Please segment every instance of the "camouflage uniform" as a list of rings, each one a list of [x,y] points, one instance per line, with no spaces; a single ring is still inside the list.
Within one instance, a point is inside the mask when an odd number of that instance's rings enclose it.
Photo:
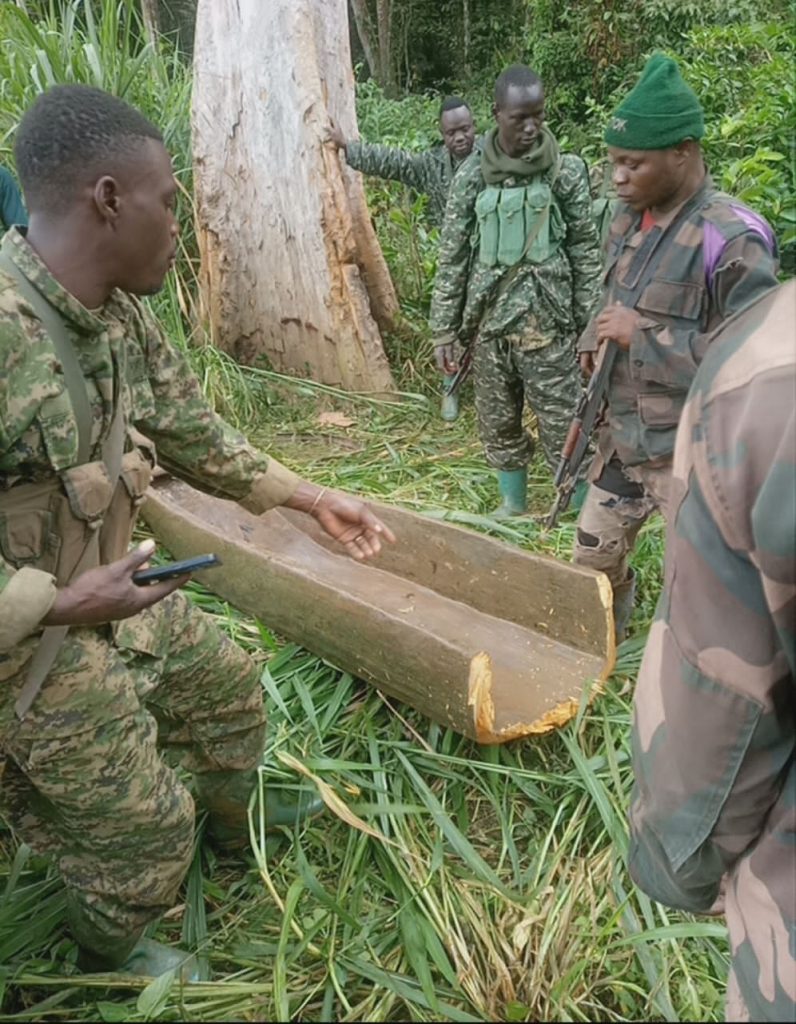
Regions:
[[[346,161],[350,167],[368,175],[398,181],[428,196],[427,212],[430,220],[437,228],[442,226],[450,187],[456,172],[464,161],[454,159],[444,144],[440,143],[428,150],[417,153],[377,144],[370,144],[360,141],[351,141],[345,145]]]
[[[562,244],[544,263],[535,264],[526,255],[515,267],[485,266],[477,257],[479,233],[475,202],[486,186],[482,173],[480,154],[472,154],[459,171],[452,186],[442,235],[431,309],[430,322],[436,345],[452,342],[475,343],[473,367],[479,430],[489,465],[503,472],[525,468],[533,456],[533,443],[522,427],[523,399],[536,413],[543,450],[551,468],[556,467],[581,386],[575,355],[576,337],[588,320],[598,296],[599,266],[598,242],[585,166],[578,156],[563,154],[553,188],[554,200],[563,219],[565,234]],[[508,177],[501,187],[510,189],[524,181]]]
[[[18,497],[40,486],[73,509],[76,520],[86,514],[86,533],[103,521],[90,521],[91,489],[81,492],[76,419],[52,341],[8,274],[0,272],[0,573],[0,748],[5,758],[2,796],[12,824],[33,848],[53,853],[68,885],[73,931],[85,946],[98,934],[111,940],[129,938],[171,904],[192,855],[194,801],[156,751],[158,741],[183,752],[185,765],[200,782],[217,772],[252,770],[261,760],[264,735],[262,697],[256,665],[178,593],[131,619],[99,627],[72,627],[30,711],[20,721],[13,711],[59,580],[57,526],[47,507],[25,516]],[[2,250],[61,314],[85,377],[91,407],[94,459],[111,426],[119,393],[127,426],[146,436],[131,434],[117,492],[140,504],[150,475],[151,442],[157,443],[162,460],[205,489],[237,500],[257,513],[284,501],[296,487],[297,476],[253,448],[210,409],[188,367],[138,301],[116,290],[100,311],[89,311],[61,288],[18,231],[12,230],[3,239]]]
[[[706,911],[717,897],[722,877],[726,877],[726,914],[732,954],[727,1020],[796,1020],[796,650],[794,630],[796,589],[796,346],[796,282],[792,281],[765,295],[728,322],[718,334],[696,376],[682,416],[673,463],[672,512],[667,539],[665,587],[649,637],[635,695],[633,742],[635,785],[631,806],[630,871],[639,886],[660,902],[692,911]]]
[[[622,203],[611,225],[603,276],[603,309],[617,302],[628,305],[628,297],[645,282],[645,274],[652,273],[637,301],[630,304],[642,315],[628,351],[618,352],[609,387],[607,421],[598,434],[598,453],[591,470],[592,485],[579,519],[574,561],[605,572],[616,586],[628,577],[627,557],[639,529],[667,491],[676,429],[690,383],[705,352],[710,334],[728,317],[776,284],[775,241],[766,222],[738,201],[714,189],[709,175],[694,196],[648,231],[640,231],[640,216]],[[580,352],[597,350],[596,317],[586,328],[577,346]],[[610,463],[612,478],[622,477],[619,462],[630,479],[616,486],[599,476]]]
[[[27,213],[23,204],[20,191],[11,173],[5,168],[0,165],[0,228],[5,229],[13,225],[27,225]]]

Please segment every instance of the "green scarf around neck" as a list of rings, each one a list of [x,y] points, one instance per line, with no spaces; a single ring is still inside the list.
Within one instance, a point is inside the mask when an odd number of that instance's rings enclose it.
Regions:
[[[557,163],[559,155],[559,147],[555,137],[548,127],[543,126],[531,149],[520,157],[510,157],[500,147],[498,140],[498,127],[493,128],[485,135],[481,156],[481,170],[483,178],[488,185],[498,185],[510,177],[529,177],[545,172]]]

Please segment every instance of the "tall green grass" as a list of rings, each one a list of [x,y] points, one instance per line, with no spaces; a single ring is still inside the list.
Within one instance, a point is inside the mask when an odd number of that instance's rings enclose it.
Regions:
[[[257,801],[251,809],[252,855],[246,864],[221,858],[201,840],[177,905],[151,930],[161,941],[181,943],[199,952],[207,980],[182,988],[170,976],[150,985],[132,980],[114,985],[75,973],[75,947],[64,928],[64,890],[52,865],[0,829],[0,1020],[455,1020],[714,1020],[720,1017],[728,951],[723,924],[667,912],[633,889],[624,865],[630,769],[628,735],[632,687],[660,582],[661,522],[652,520],[642,531],[635,562],[641,586],[632,639],[624,645],[608,691],[557,735],[485,749],[424,719],[236,611],[194,583],[188,588],[193,600],[259,660],[270,723],[262,783],[294,783],[309,774],[336,810],[283,838],[262,835]],[[392,406],[259,369],[241,368],[205,342],[195,304],[195,257],[187,188],[182,211],[188,222],[180,267],[155,304],[170,335],[187,350],[212,402],[257,441],[314,480],[450,519],[533,550],[569,558],[574,532],[572,515],[547,535],[531,519],[500,524],[489,516],[498,494],[476,438],[470,392],[465,388],[461,420],[445,425],[436,417],[436,382],[422,344],[422,315],[431,267],[399,256],[401,233],[417,228],[418,209],[391,221],[397,241],[387,254],[405,302],[408,329],[390,342],[407,396]],[[165,45],[145,44],[133,0],[50,4],[48,15],[36,24],[10,3],[0,3],[0,137],[8,148],[17,118],[37,90],[52,81],[89,81],[125,94],[163,127],[183,183],[190,184],[188,137],[189,74]],[[548,472],[536,463],[530,480],[534,509],[544,511],[552,494]],[[350,427],[322,424],[318,415],[329,408],[346,412]],[[433,238],[425,237],[420,255],[432,253]]]

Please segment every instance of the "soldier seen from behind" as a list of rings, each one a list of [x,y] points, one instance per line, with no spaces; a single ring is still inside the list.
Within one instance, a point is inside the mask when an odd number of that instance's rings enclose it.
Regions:
[[[390,534],[361,501],[310,484],[250,444],[213,412],[182,355],[171,345],[138,297],[159,291],[177,253],[176,180],[159,131],[130,105],[93,87],[56,86],[35,100],[16,133],[16,162],[31,218],[27,233],[13,228],[3,239],[0,255],[0,736],[2,808],[19,839],[55,860],[66,884],[68,920],[82,970],[119,970],[154,976],[174,967],[190,975],[185,954],[141,937],[146,926],[170,909],[193,856],[195,805],[208,811],[208,834],[220,849],[248,848],[248,805],[262,762],[266,729],[259,667],[176,589],[185,579],[137,587],[131,576],[152,554],[151,541],[128,553],[133,524],[152,475],[155,453],[177,475],[258,513],[281,504],[310,514],[356,558],[373,556]],[[292,824],[319,807],[317,799],[266,785],[265,818],[267,825]],[[192,778],[192,794],[160,755],[162,746],[176,752]]]
[[[613,587],[617,638],[622,640],[633,606],[634,578],[627,559],[644,520],[658,507],[668,519],[671,464],[675,435],[685,398],[712,334],[724,320],[777,284],[776,246],[772,231],[763,218],[732,197],[717,190],[706,168],[699,142],[704,133],[703,110],[695,93],[684,81],[674,60],[658,53],[649,60],[636,86],[618,106],[605,131],[618,203],[606,246],[601,308],[579,340],[583,371],[590,373],[599,347],[610,342],[619,348],[609,380],[606,421],[598,432],[598,451],[590,470],[591,485],[578,522],[574,561],[607,573]]]
[[[518,515],[527,511],[527,470],[536,446],[522,423],[526,405],[536,414],[540,442],[550,469],[556,466],[581,386],[575,351],[577,337],[590,318],[599,295],[600,256],[586,169],[581,157],[560,152],[554,133],[545,125],[545,94],[539,75],[525,66],[513,65],[496,79],[494,110],[496,126],[485,135],[481,151],[471,155],[454,179],[443,228],[430,319],[438,368],[446,375],[456,371],[462,344],[473,345],[473,371],[479,431],[488,464],[496,470],[502,502],[497,515]]]
[[[695,913],[709,911],[724,885],[724,906],[732,956],[725,1017],[729,1021],[796,1021],[796,400],[796,281],[771,290],[722,325],[696,375],[679,425],[673,462],[665,566],[665,585],[648,640],[634,698],[633,757],[635,784],[631,802],[629,868],[636,883],[656,901]]]

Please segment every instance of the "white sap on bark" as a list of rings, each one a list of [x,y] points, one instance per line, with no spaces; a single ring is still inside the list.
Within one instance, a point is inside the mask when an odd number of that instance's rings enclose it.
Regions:
[[[379,330],[389,325],[397,307],[394,290],[369,217],[361,180],[325,138],[330,115],[348,137],[356,137],[353,76],[350,57],[346,0],[199,0],[195,40],[192,115],[194,168],[204,311],[212,327],[214,342],[245,363],[265,353],[276,369],[297,373],[351,390],[386,391],[395,389]]]

